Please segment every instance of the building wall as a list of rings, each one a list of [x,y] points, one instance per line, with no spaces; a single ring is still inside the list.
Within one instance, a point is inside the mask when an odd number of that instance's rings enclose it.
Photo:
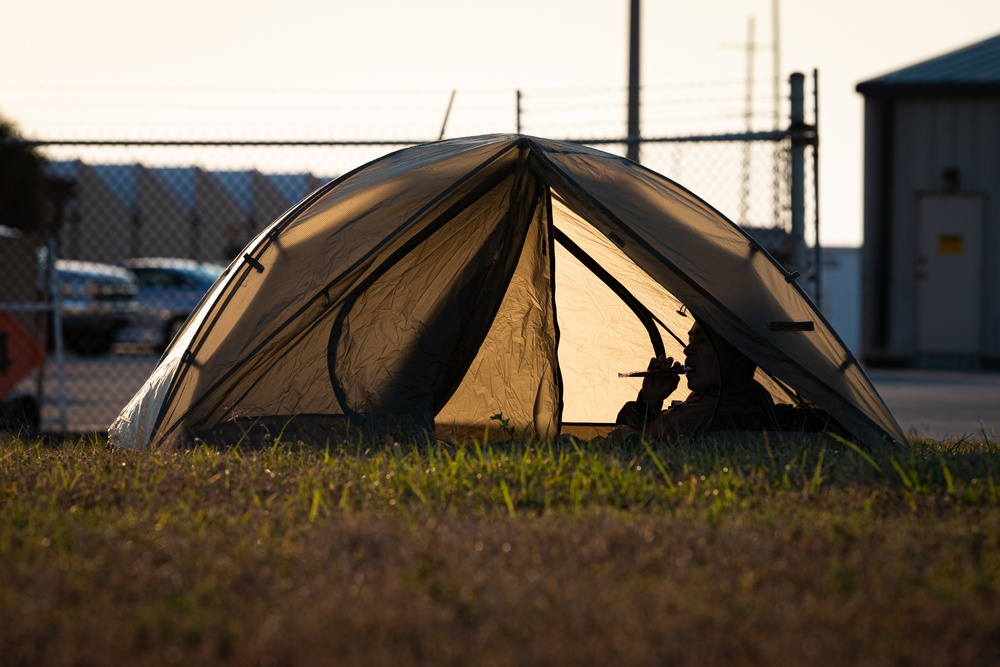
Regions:
[[[94,169],[83,163],[78,163],[75,200],[67,212],[67,219],[60,234],[59,256],[70,259],[114,263],[122,257],[122,250],[117,244],[131,243],[134,236],[134,210],[115,194],[105,181]]]
[[[129,245],[126,257],[145,257],[149,256],[178,257],[187,257],[191,250],[192,213],[170,190],[157,171],[140,166],[137,208],[135,219],[134,241]]]
[[[863,263],[863,315],[862,358],[879,363],[920,363],[920,350],[917,326],[917,261],[918,199],[925,194],[973,194],[984,197],[986,213],[981,257],[985,267],[1000,249],[1000,136],[1000,98],[879,98],[866,99],[865,166],[865,247]],[[983,325],[981,358],[987,362],[1000,357],[1000,272],[986,271],[983,276]]]
[[[821,251],[821,289],[819,297],[820,309],[824,316],[854,355],[859,356],[861,328],[861,249],[856,247],[823,247]]]
[[[74,183],[74,195],[66,205],[63,224],[59,235],[60,257],[113,264],[129,257],[180,257],[212,262],[229,262],[246,243],[296,202],[274,185],[275,178],[302,185],[296,197],[304,196],[320,181],[310,174],[265,175],[255,171],[246,172],[246,194],[241,197],[227,191],[214,172],[195,167],[149,168],[141,164],[90,165],[76,161],[56,164],[66,177]]]
[[[229,263],[235,256],[229,247],[231,236],[235,236],[241,228],[247,224],[249,213],[228,195],[214,176],[209,172],[199,170],[198,178],[197,203],[199,228],[194,249],[194,258],[203,261]]]

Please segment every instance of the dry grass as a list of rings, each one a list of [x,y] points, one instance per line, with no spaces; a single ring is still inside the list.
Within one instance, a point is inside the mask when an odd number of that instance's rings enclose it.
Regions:
[[[278,445],[264,450],[208,449],[140,454],[111,451],[94,439],[47,445],[12,439],[0,445],[0,665],[318,664],[535,665],[591,664],[706,665],[1000,665],[1000,448],[993,444],[916,443],[911,451],[864,452],[814,443],[699,445],[659,449],[594,442],[545,445],[516,442],[458,448],[417,443],[368,448],[359,444],[318,448]]]

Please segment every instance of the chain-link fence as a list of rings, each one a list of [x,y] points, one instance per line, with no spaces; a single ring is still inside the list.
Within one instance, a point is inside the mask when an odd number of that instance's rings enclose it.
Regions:
[[[0,327],[0,368],[21,394],[39,397],[42,432],[103,431],[152,371],[163,348],[217,276],[253,236],[317,187],[379,156],[409,145],[410,141],[87,141],[32,142],[46,156],[49,179],[70,188],[51,235],[34,237],[8,233],[0,236],[0,248],[8,270],[0,307],[14,323]],[[787,262],[793,221],[791,176],[796,136],[793,128],[739,135],[644,138],[640,146],[642,163],[688,188],[756,236],[779,261]],[[29,372],[8,373],[2,368],[23,336],[48,349],[47,359]],[[626,154],[626,140],[571,139],[621,156]],[[807,219],[815,219],[813,177],[807,176],[799,186]],[[806,175],[814,174],[815,150],[806,153]],[[26,360],[28,352],[17,348],[17,356]],[[16,308],[15,302],[36,304]]]

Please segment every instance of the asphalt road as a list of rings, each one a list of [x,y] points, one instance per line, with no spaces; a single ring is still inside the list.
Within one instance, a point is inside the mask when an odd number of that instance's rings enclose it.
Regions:
[[[905,433],[911,437],[951,440],[1000,441],[1000,374],[913,370],[868,369],[868,375]],[[43,407],[43,431],[60,432],[64,413],[68,432],[104,431],[147,378],[155,366],[158,357],[150,354],[115,354],[91,358],[68,355],[65,372],[67,398],[64,409],[58,398],[57,370],[51,358],[46,365],[45,383],[47,398]],[[35,380],[32,376],[19,387],[31,391]]]

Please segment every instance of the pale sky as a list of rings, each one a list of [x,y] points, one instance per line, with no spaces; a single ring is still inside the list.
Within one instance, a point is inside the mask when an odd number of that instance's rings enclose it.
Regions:
[[[625,134],[629,0],[507,0],[491,3],[468,0],[240,0],[0,0],[4,34],[0,44],[0,113],[32,138],[116,137],[218,138],[292,132],[296,138],[437,138],[451,91],[457,92],[446,136],[515,131],[515,90],[522,89],[529,105],[547,95],[566,104],[552,103],[529,134],[608,137]],[[821,241],[825,245],[856,245],[862,242],[862,97],[855,92],[856,83],[1000,34],[1000,0],[779,0],[781,79],[792,71],[819,72],[820,96]],[[666,90],[675,97],[700,85],[727,82],[730,103],[739,103],[746,74],[748,22],[753,16],[755,28],[754,79],[761,116],[770,111],[772,68],[772,0],[642,0],[643,135],[685,133],[658,126],[657,96]],[[725,129],[739,132],[739,120]]]

